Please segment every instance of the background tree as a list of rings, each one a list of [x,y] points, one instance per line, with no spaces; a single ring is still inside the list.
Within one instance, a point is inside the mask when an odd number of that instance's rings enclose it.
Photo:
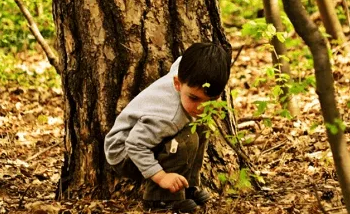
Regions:
[[[343,44],[346,40],[342,27],[337,16],[335,8],[335,4],[333,0],[316,0],[318,8],[319,8],[321,18],[327,33],[331,36],[331,39],[336,40],[337,40],[339,44]]]
[[[103,148],[104,135],[111,129],[117,115],[127,104],[134,97],[144,88],[157,79],[167,73],[173,61],[192,43],[213,41],[220,44],[231,54],[230,46],[222,30],[216,1],[212,0],[190,1],[133,1],[129,0],[125,1],[68,1],[53,0],[53,12],[57,34],[58,48],[65,105],[65,133],[64,141],[66,149],[64,165],[62,169],[61,181],[59,190],[67,197],[80,197],[109,198],[120,183],[116,182],[110,168],[106,163]],[[211,179],[217,177],[217,169],[213,167],[207,167],[209,175],[203,176],[204,184],[216,189],[220,184],[219,180]],[[214,147],[220,146],[220,142],[208,148],[212,162],[222,164],[223,157]]]
[[[308,46],[314,58],[314,65],[316,80],[316,89],[320,102],[323,116],[327,129],[327,133],[330,146],[333,156],[335,166],[341,188],[348,213],[350,213],[350,155],[346,146],[346,140],[344,134],[344,129],[336,103],[334,92],[334,83],[330,61],[328,54],[328,49],[324,38],[314,23],[310,21],[304,8],[299,0],[283,0],[284,7],[285,11],[292,22],[296,31],[302,38]]]
[[[280,73],[284,73],[289,75],[291,75],[289,62],[286,59],[286,53],[287,53],[285,45],[278,39],[276,35],[271,39],[271,44],[273,45],[274,49],[271,54],[272,54],[272,58],[274,66]],[[279,8],[278,0],[263,0],[266,23],[271,23],[275,27],[277,32],[282,32],[284,31]],[[292,116],[296,116],[299,112],[299,108],[296,101],[295,97],[289,94],[289,89],[285,86],[286,82],[278,82],[278,84],[282,85],[282,89],[283,93],[280,96],[281,100],[281,104],[286,107],[287,107]],[[292,81],[292,78],[289,79]]]

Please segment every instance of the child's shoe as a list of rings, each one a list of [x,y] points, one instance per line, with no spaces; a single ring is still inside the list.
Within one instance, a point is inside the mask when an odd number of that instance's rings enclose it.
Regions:
[[[186,189],[185,188],[186,199],[191,199],[195,201],[198,205],[201,205],[207,202],[211,198],[209,193],[205,190],[198,188],[200,187],[195,186],[194,187],[190,187]]]
[[[194,200],[190,199],[184,199],[186,200],[174,201],[156,201],[144,200],[143,203],[143,209],[146,211],[155,211],[166,210],[170,210],[178,212],[190,213],[196,210],[197,205]]]

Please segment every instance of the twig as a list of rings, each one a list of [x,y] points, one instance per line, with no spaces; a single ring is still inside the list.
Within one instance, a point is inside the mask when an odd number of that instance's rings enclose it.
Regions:
[[[249,117],[239,118],[237,122],[239,123],[243,122],[252,121],[259,121],[267,119],[272,119],[271,117],[259,116],[257,117]]]
[[[279,144],[268,149],[261,152],[259,156],[263,154],[268,153],[268,152],[278,148],[286,144],[284,143],[286,142],[283,142]]]
[[[327,208],[328,213],[330,211],[338,210],[341,210],[346,208],[346,206],[339,206],[341,207],[336,207],[328,209]]]
[[[315,193],[315,196],[317,200],[319,207],[323,214],[328,214],[328,212],[326,211],[321,203],[321,200],[318,194],[316,185],[313,183],[312,182],[312,186]]]
[[[61,142],[57,142],[57,143],[46,148],[32,156],[26,159],[26,163],[27,162],[33,159],[49,150],[52,149],[52,148],[57,146],[63,143],[62,140]]]
[[[255,121],[248,121],[246,122],[240,123],[237,125],[237,129],[239,130],[253,128],[255,127],[256,123]]]
[[[243,45],[241,46],[240,46],[236,55],[232,63],[231,62],[231,66],[232,68],[235,62],[236,62],[238,58],[241,53],[242,49],[243,51],[244,45]]]
[[[30,189],[31,185],[29,185],[25,190],[19,200],[18,208],[21,209],[23,209],[23,201],[25,196],[29,189]]]
[[[56,71],[60,71],[59,66],[58,58],[57,57],[53,52],[48,44],[41,34],[33,18],[28,9],[27,9],[22,1],[23,0],[15,0],[16,3],[19,8],[27,20],[29,24],[29,27],[34,36],[37,40],[43,49],[51,65],[52,65],[55,67]]]

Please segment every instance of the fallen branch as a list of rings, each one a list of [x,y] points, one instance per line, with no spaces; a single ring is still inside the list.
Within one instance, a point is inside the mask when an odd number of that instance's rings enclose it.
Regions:
[[[317,188],[315,184],[313,183],[312,182],[312,186],[315,193],[315,196],[316,198],[320,209],[323,214],[328,214],[328,213],[324,208],[321,202],[321,200],[317,191]]]
[[[259,121],[268,119],[272,120],[274,118],[262,116],[258,116],[256,117],[249,117],[239,118],[237,122],[239,123],[251,121]]]
[[[269,152],[283,146],[287,143],[283,142],[270,148],[261,152],[259,156],[261,155]]]
[[[46,152],[54,147],[55,147],[63,143],[63,141],[59,142],[58,142],[53,145],[50,146],[41,151],[30,157],[26,159],[26,163],[27,162],[37,157]]]
[[[60,71],[59,66],[58,58],[53,52],[49,45],[48,45],[46,41],[41,34],[33,18],[28,9],[27,9],[22,1],[23,0],[15,0],[16,3],[19,8],[27,20],[29,24],[29,28],[36,39],[39,43],[43,49],[51,65],[53,65],[57,72]]]
[[[29,185],[25,190],[19,200],[18,208],[21,209],[25,208],[24,207],[23,204],[24,198],[26,195],[26,194],[31,187],[33,185]]]
[[[344,209],[345,211],[346,207],[347,206],[338,206],[340,207],[336,207],[327,209],[328,213],[329,212],[337,210],[343,210]]]

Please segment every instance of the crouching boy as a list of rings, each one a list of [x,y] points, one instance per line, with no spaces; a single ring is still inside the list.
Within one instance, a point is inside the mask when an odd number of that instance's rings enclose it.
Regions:
[[[114,125],[105,138],[104,149],[107,161],[117,173],[123,176],[136,179],[145,179],[145,191],[143,195],[144,210],[170,209],[174,211],[191,212],[199,205],[203,204],[210,199],[209,193],[200,188],[200,173],[207,142],[200,132],[191,133],[189,125],[203,110],[199,105],[206,101],[218,99],[228,80],[231,60],[229,56],[220,46],[210,43],[194,43],[172,65],[169,73],[156,81],[144,90],[129,103],[117,117]]]

